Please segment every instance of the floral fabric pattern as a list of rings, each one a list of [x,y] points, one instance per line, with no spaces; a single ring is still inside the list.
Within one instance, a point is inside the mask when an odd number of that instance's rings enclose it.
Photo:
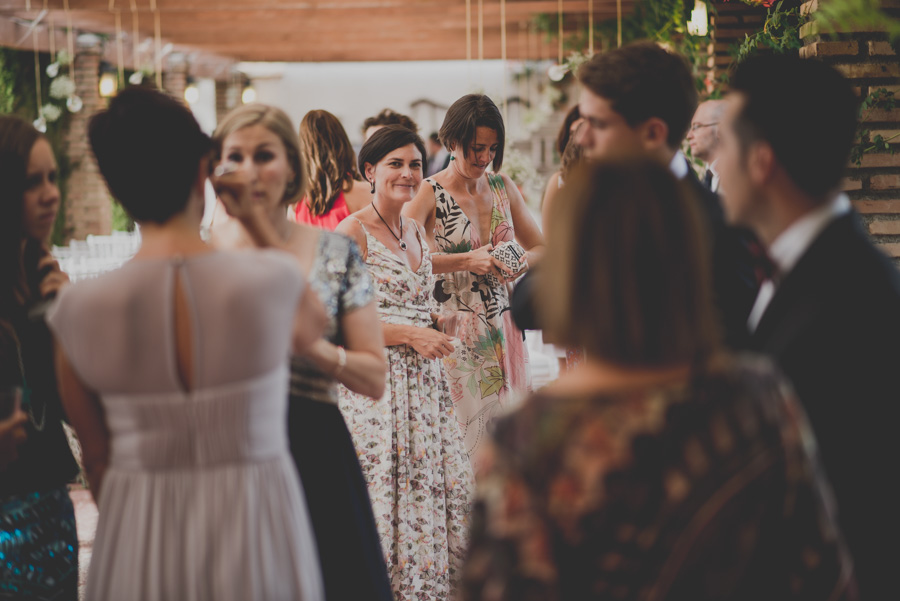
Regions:
[[[444,366],[467,454],[474,464],[479,447],[485,438],[485,428],[492,418],[517,397],[529,391],[528,358],[522,332],[515,327],[510,311],[510,286],[506,283],[493,287],[485,276],[463,271],[437,275],[433,296],[444,310],[463,312],[459,336],[460,342],[453,353],[444,360]],[[433,187],[436,201],[436,215],[434,231],[437,250],[443,253],[467,252],[485,245],[469,219],[449,193],[436,181],[430,178],[425,180]],[[515,240],[515,233],[504,181],[500,175],[487,174],[493,199],[489,242],[495,246],[502,242]]]
[[[472,469],[465,454],[440,360],[428,360],[406,344],[385,348],[389,369],[386,394],[380,399],[369,398],[340,387],[339,405],[349,426],[367,483],[394,593],[398,601],[441,601],[451,599],[467,549],[469,501],[473,486]],[[430,258],[424,241],[422,262],[415,273],[379,241],[366,232],[368,250],[366,262],[374,281],[376,304],[383,323],[429,327],[431,323],[433,278]]]
[[[535,394],[515,413],[498,420],[494,439],[484,448],[485,473],[480,482],[473,515],[472,545],[463,576],[463,598],[508,601],[523,599],[568,600],[796,599],[800,600],[853,599],[852,566],[838,532],[831,490],[816,460],[815,441],[796,398],[767,361],[756,358],[719,357],[691,383],[631,390],[617,394],[567,395]]]

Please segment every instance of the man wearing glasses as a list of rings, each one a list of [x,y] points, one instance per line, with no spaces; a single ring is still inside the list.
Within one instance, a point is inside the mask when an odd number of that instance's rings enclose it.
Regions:
[[[697,159],[703,161],[706,171],[702,181],[709,190],[715,193],[719,193],[719,177],[716,168],[716,163],[718,158],[719,136],[718,125],[726,105],[725,100],[707,100],[699,105],[694,115],[686,138],[689,144],[692,156]]]

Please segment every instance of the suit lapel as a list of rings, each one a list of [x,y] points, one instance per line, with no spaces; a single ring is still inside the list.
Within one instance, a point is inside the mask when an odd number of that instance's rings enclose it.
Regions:
[[[814,318],[816,311],[829,296],[829,287],[834,281],[828,276],[836,266],[848,236],[853,236],[856,216],[851,212],[832,221],[819,235],[780,284],[751,337],[751,347],[757,350],[770,350],[781,340]]]

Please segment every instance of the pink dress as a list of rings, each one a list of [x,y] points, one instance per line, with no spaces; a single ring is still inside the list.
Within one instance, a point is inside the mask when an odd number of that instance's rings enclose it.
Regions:
[[[339,223],[349,216],[350,211],[346,201],[344,192],[341,191],[329,211],[322,215],[313,215],[310,211],[308,203],[308,198],[304,197],[295,207],[295,222],[307,224],[329,231],[334,231]]]
[[[459,336],[461,342],[450,356],[444,359],[444,368],[467,453],[477,471],[477,452],[485,437],[485,428],[494,415],[530,389],[527,352],[522,332],[515,327],[510,312],[509,285],[492,286],[484,276],[465,271],[437,274],[434,296],[443,309],[465,313]],[[436,201],[435,239],[438,253],[468,252],[485,244],[465,214],[453,198],[438,182],[430,178],[425,180],[433,187]],[[487,173],[492,194],[493,206],[490,229],[490,243],[496,246],[502,242],[514,240],[515,234],[504,181],[500,175]]]

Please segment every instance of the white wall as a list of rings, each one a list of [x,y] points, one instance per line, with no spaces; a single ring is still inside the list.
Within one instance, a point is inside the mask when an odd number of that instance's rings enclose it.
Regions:
[[[489,94],[498,104],[503,95],[503,81],[508,79],[501,61],[411,61],[406,62],[352,63],[241,63],[239,69],[250,77],[258,94],[257,101],[277,106],[286,111],[296,126],[308,110],[321,109],[329,111],[340,119],[353,143],[358,147],[362,142],[361,126],[365,119],[387,107],[408,115],[418,122],[423,138],[438,129],[443,119],[444,111],[433,112],[423,107],[417,112],[410,107],[411,103],[424,98],[446,106],[467,93],[477,92]]]

